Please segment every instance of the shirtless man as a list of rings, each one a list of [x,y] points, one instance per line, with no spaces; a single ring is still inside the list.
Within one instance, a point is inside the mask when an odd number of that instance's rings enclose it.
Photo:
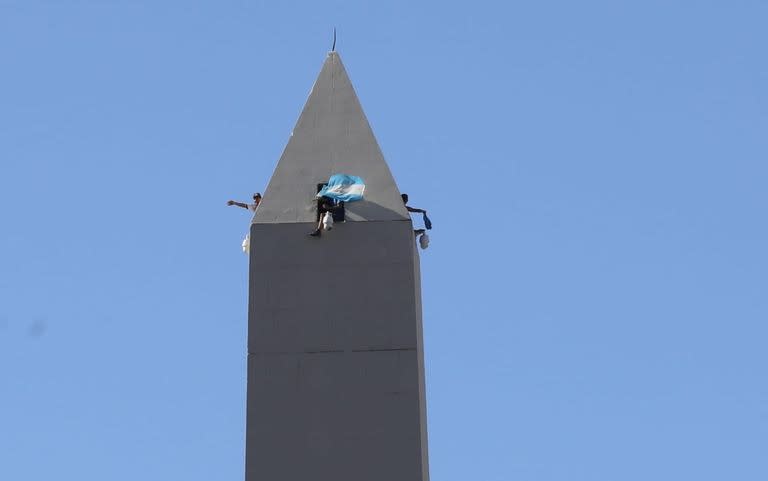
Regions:
[[[420,213],[426,214],[427,211],[422,209],[414,208],[407,205],[409,199],[408,194],[401,194],[401,197],[404,203],[406,208],[409,212]]]
[[[254,212],[260,203],[262,198],[261,194],[257,192],[253,196],[253,203],[249,204],[238,202],[231,200],[228,201],[227,204],[229,206],[235,205],[249,210]]]
[[[409,199],[408,194],[401,194],[402,199],[408,212],[415,213],[422,213],[424,217],[424,221],[426,229],[431,229],[431,222],[427,216],[426,217],[427,212],[426,210],[417,208],[410,207],[408,204]],[[417,235],[425,233],[425,229],[415,229],[414,232]]]

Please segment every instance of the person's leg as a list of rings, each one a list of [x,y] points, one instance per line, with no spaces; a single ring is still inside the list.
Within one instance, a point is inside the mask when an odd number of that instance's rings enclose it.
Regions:
[[[310,233],[309,236],[317,237],[321,236],[322,229],[323,225],[322,226],[323,215],[326,211],[324,203],[318,201],[317,213],[316,217],[317,221],[317,226],[316,230]]]
[[[322,221],[322,216],[320,221],[318,221],[318,222],[316,230],[309,234],[310,236],[317,237],[321,236],[322,228],[323,228]]]

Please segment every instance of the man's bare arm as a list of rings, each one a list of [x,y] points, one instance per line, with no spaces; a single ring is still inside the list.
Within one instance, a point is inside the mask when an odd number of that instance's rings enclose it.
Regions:
[[[228,206],[236,205],[236,206],[248,209],[248,205],[244,203],[237,202],[232,200],[229,200],[227,203]]]
[[[406,209],[410,212],[421,213],[426,213],[426,210],[415,208],[411,207],[406,205]]]

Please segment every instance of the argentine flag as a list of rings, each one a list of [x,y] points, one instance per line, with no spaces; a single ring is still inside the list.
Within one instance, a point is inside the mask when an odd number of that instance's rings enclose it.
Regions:
[[[365,187],[363,179],[359,177],[343,174],[333,174],[330,178],[326,186],[323,187],[317,195],[317,197],[327,197],[338,201],[347,202],[362,200]]]

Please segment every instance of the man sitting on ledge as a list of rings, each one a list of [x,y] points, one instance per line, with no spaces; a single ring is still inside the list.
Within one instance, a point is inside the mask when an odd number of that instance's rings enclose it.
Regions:
[[[308,235],[315,237],[320,237],[324,226],[323,225],[324,217],[326,213],[330,213],[331,217],[335,215],[333,214],[344,207],[337,204],[334,200],[324,196],[321,196],[317,202],[317,229]]]

